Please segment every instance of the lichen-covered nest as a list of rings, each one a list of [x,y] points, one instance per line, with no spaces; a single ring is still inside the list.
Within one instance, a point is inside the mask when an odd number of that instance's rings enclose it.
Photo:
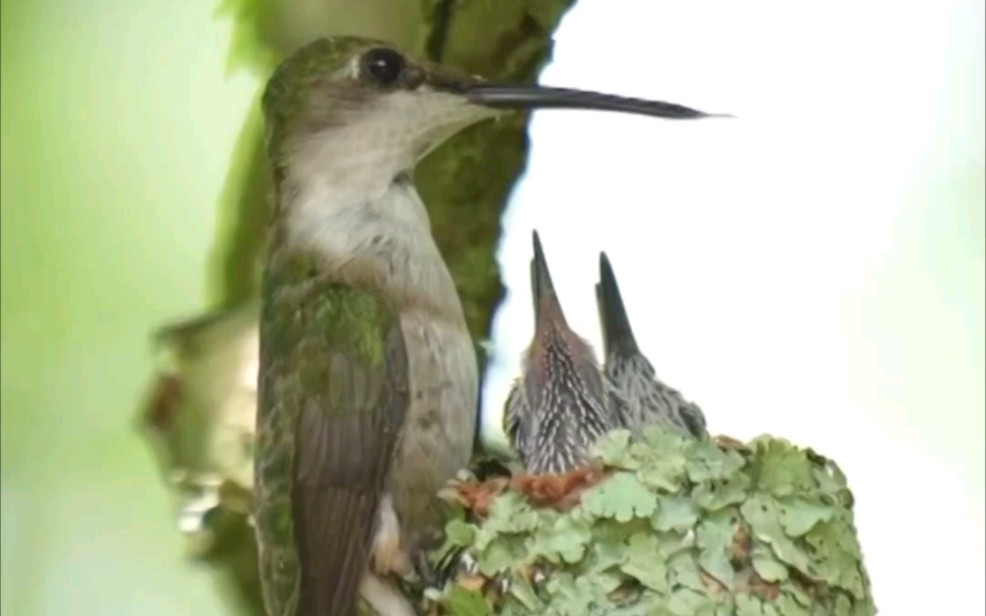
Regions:
[[[653,427],[641,442],[632,441],[628,432],[615,431],[595,446],[599,465],[562,477],[517,476],[480,482],[464,480],[451,485],[445,496],[457,503],[457,514],[448,522],[446,544],[432,556],[438,562],[462,551],[454,578],[441,589],[426,590],[430,613],[456,616],[511,615],[578,616],[606,615],[621,616],[868,616],[876,613],[854,526],[851,495],[844,476],[832,461],[779,439],[763,436],[746,445],[727,439],[692,441]]]

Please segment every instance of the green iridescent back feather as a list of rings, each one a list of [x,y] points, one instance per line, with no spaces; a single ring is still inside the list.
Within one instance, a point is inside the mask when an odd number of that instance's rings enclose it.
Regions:
[[[378,295],[329,281],[310,256],[273,253],[264,283],[264,304],[261,325],[261,362],[257,444],[255,500],[261,571],[268,612],[279,616],[297,613],[321,614],[350,611],[367,561],[380,496],[407,406],[407,358],[394,310]]]

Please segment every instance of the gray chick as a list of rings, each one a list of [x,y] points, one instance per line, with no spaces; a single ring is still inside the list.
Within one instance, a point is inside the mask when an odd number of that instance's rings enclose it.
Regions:
[[[707,436],[706,421],[703,413],[697,405],[688,401],[676,390],[670,387],[657,378],[652,365],[639,349],[629,322],[613,270],[605,253],[600,253],[600,280],[596,287],[597,303],[603,336],[605,361],[604,374],[614,385],[626,403],[626,427],[638,433],[647,425],[660,424],[684,434],[702,438]]]

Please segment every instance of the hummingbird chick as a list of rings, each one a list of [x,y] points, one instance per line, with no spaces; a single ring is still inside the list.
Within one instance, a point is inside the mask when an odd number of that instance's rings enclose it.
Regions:
[[[666,385],[656,377],[654,367],[640,351],[631,328],[617,282],[606,253],[600,253],[600,279],[596,286],[596,297],[604,344],[604,371],[607,377],[618,389],[626,404],[626,427],[639,434],[646,425],[659,424],[687,435],[702,437],[707,436],[705,416],[698,406],[684,399],[678,391]]]
[[[535,316],[535,334],[523,360],[522,375],[514,384],[507,398],[504,414],[504,431],[530,474],[565,474],[587,463],[589,450],[600,437],[623,425],[622,412],[624,403],[602,373],[590,344],[574,332],[567,323],[553,285],[537,231],[533,233],[534,257],[531,263],[531,277]]]
[[[352,616],[360,594],[383,616],[414,614],[391,580],[406,573],[435,540],[446,514],[438,490],[469,462],[477,417],[478,389],[477,360],[455,284],[432,236],[429,217],[412,179],[417,162],[460,129],[511,109],[560,107],[610,110],[681,119],[703,118],[707,114],[676,105],[540,86],[493,84],[424,62],[385,42],[352,37],[317,40],[294,53],[275,70],[263,94],[267,154],[275,182],[262,293],[254,503],[261,578],[266,609],[273,616]],[[546,356],[563,363],[573,352],[554,324]],[[593,408],[583,422],[592,435],[606,428],[605,408]],[[545,427],[532,433],[542,439],[575,438],[572,430]],[[536,382],[526,390],[536,405],[544,404]],[[601,391],[598,375],[584,377]],[[588,368],[562,366],[576,374]],[[539,369],[531,380],[550,375]]]

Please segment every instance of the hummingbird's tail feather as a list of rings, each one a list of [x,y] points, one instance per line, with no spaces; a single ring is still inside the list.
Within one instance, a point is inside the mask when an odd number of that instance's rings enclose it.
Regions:
[[[376,536],[385,499],[383,483],[390,456],[379,456],[365,459],[366,449],[374,450],[362,437],[376,425],[363,414],[341,419],[314,405],[302,409],[298,431],[298,444],[295,455],[295,477],[291,490],[294,536],[298,560],[298,616],[337,616],[355,614],[361,585],[373,558]],[[347,438],[352,445],[347,447]]]
[[[600,279],[596,287],[597,304],[604,342],[604,355],[609,358],[613,353],[627,356],[640,353],[629,322],[618,285],[607,255],[603,251],[600,255]]]
[[[367,572],[376,509],[380,500],[379,494],[339,489],[305,490],[305,494],[298,494],[303,488],[296,488],[295,504],[299,505],[296,510],[296,541],[299,552],[300,578],[297,616],[332,616],[355,613],[361,585]],[[332,511],[332,517],[325,515],[325,511]],[[308,522],[299,523],[302,516]]]

